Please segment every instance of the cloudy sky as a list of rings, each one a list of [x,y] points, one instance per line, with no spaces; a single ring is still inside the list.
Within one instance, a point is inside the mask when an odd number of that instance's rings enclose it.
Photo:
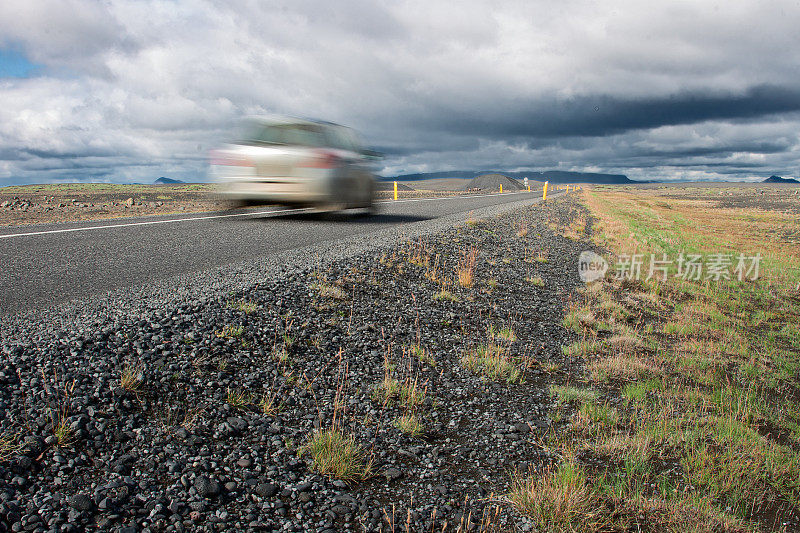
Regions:
[[[228,136],[238,117],[249,114],[278,113],[321,118],[356,127],[371,146],[387,154],[380,172],[385,175],[458,169],[535,170],[554,169],[622,173],[634,179],[761,179],[772,174],[797,177],[800,172],[800,7],[797,2],[642,2],[427,1],[101,0],[2,0],[0,8],[0,184],[63,181],[150,182],[160,176],[204,181],[208,151]]]

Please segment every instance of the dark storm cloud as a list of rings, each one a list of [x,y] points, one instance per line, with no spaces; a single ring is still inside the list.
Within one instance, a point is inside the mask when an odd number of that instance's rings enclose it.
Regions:
[[[612,135],[632,130],[654,128],[668,125],[691,124],[710,120],[731,119],[752,119],[800,110],[800,89],[762,85],[748,90],[743,94],[695,93],[684,92],[659,98],[625,99],[608,95],[594,95],[565,99],[535,100],[521,104],[513,102],[502,102],[497,109],[466,110],[453,108],[435,110],[430,118],[422,121],[425,126],[461,135],[468,133],[487,136],[516,137],[591,137]]]

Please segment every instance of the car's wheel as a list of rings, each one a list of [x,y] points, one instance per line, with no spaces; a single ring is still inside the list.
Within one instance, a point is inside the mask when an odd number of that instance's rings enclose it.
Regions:
[[[370,180],[366,194],[366,197],[360,207],[370,214],[375,213],[376,209],[375,194],[375,186],[374,181]]]

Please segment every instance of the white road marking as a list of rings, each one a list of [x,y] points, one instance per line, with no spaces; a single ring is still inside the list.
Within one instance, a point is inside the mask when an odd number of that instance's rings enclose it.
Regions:
[[[0,239],[74,232],[90,231],[126,227],[152,225],[226,218],[257,216],[276,214],[288,214],[310,212],[314,208],[298,208],[294,209],[285,209],[239,213],[216,215],[198,216],[175,219],[133,222],[50,230],[0,235]],[[388,200],[375,202],[379,204],[392,204],[440,200],[447,200],[521,194],[531,194],[536,191],[521,191],[517,192],[499,193],[480,195],[471,195],[444,197],[436,197],[398,200]]]

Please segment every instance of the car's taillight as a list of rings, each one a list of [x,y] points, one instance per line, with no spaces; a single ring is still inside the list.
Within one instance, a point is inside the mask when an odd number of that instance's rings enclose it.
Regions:
[[[341,164],[340,158],[335,153],[326,151],[317,151],[313,157],[299,164],[300,167],[317,168],[335,168]]]
[[[210,164],[213,165],[238,166],[249,167],[253,167],[256,165],[252,161],[245,157],[223,152],[212,152],[210,155]]]

